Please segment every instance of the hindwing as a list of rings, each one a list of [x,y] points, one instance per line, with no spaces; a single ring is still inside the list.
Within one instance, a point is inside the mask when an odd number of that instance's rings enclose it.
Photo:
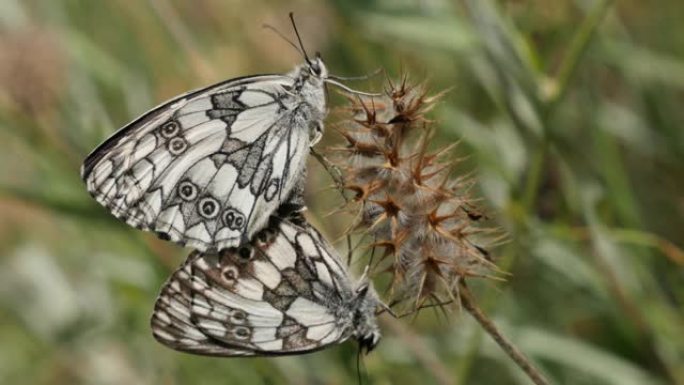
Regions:
[[[160,342],[174,349],[197,354],[224,356],[287,354],[308,352],[346,340],[353,332],[352,288],[348,275],[332,246],[323,239],[315,229],[302,220],[283,220],[263,231],[249,245],[224,250],[220,253],[193,252],[186,261],[166,282],[157,301],[151,323],[154,336]]]

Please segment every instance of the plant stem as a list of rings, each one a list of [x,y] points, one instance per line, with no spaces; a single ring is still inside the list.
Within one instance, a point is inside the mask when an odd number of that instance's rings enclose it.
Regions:
[[[310,150],[311,155],[322,165],[325,170],[330,176],[345,202],[349,203],[349,199],[344,193],[344,178],[340,170],[334,165],[322,154],[317,151],[312,147]]]
[[[322,154],[318,152],[312,147],[309,152],[317,159],[317,161],[321,164],[332,180],[346,204],[350,204],[350,200],[345,193],[345,188],[344,177],[341,171]],[[353,250],[351,234],[347,233],[345,237],[347,246],[347,265],[351,266]]]
[[[477,305],[464,281],[460,281],[459,294],[460,301],[464,309],[472,316],[503,350],[527,375],[536,385],[549,385],[550,383],[538,369],[534,367],[530,360],[502,334],[494,324],[482,311]]]

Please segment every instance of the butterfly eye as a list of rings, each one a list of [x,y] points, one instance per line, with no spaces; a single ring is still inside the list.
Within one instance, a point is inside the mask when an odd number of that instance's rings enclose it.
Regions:
[[[168,143],[167,147],[171,154],[176,156],[182,154],[187,148],[187,143],[184,138],[178,137],[173,137]]]
[[[197,196],[197,187],[192,183],[188,181],[180,183],[178,190],[178,194],[183,200],[190,201],[194,200]]]
[[[169,121],[161,126],[160,128],[160,132],[162,136],[168,139],[173,137],[177,134],[179,130],[179,126],[177,122],[173,121]]]
[[[208,219],[212,219],[217,216],[220,208],[218,201],[211,197],[205,197],[200,200],[198,206],[199,214]]]

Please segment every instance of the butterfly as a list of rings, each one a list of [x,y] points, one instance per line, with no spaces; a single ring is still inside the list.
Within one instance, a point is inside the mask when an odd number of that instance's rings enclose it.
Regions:
[[[354,286],[335,249],[298,213],[283,219],[271,218],[269,227],[259,232],[249,245],[225,249],[218,253],[193,252],[184,263],[165,283],[156,302],[151,322],[154,337],[163,344],[176,350],[202,355],[221,356],[255,356],[297,354],[314,351],[335,343],[340,343],[352,337],[357,339],[361,348],[370,351],[378,344],[381,335],[375,317],[376,311],[382,305],[370,283],[363,278]]]
[[[293,188],[303,176],[307,152],[321,137],[326,113],[326,83],[350,90],[333,79],[319,55],[311,60],[304,50],[291,14],[290,16],[306,62],[285,75],[256,75],[228,80],[175,98],[151,110],[118,131],[94,150],[83,162],[81,175],[90,194],[116,217],[139,229],[156,232],[159,237],[202,251],[215,251],[248,243],[257,232],[264,228],[270,215],[293,195]]]

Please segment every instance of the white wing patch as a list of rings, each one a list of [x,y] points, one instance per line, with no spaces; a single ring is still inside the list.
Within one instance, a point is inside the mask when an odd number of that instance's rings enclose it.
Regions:
[[[299,297],[294,301],[286,312],[286,315],[293,318],[296,322],[311,322],[315,324],[330,323],[334,322],[335,318],[332,314],[325,312],[326,308],[324,305],[314,302],[302,297]]]

